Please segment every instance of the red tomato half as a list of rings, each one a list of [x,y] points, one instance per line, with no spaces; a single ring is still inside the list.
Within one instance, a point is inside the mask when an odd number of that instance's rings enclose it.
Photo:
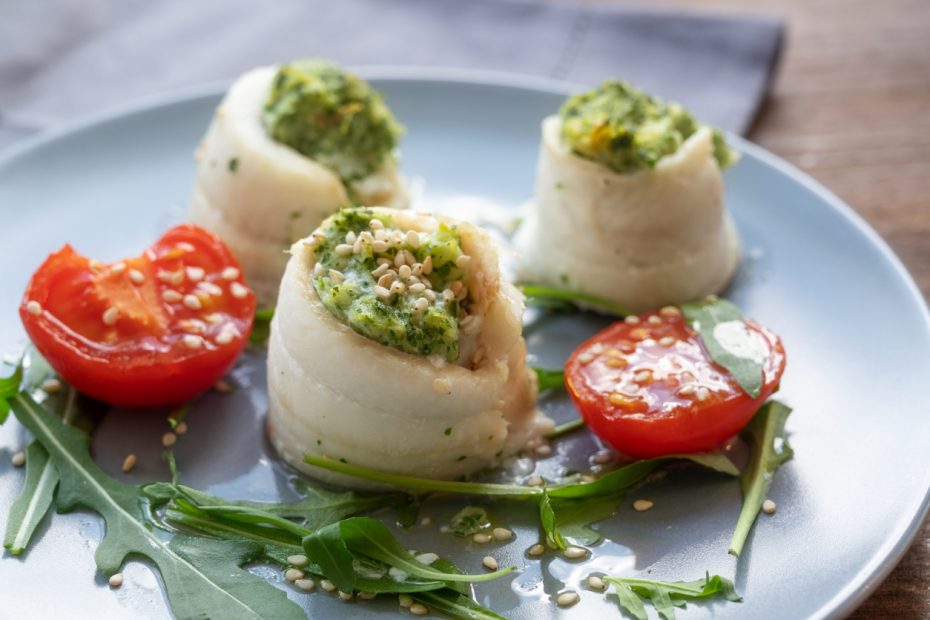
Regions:
[[[79,255],[68,245],[48,257],[31,278],[20,308],[20,315],[30,339],[55,370],[79,391],[111,404],[123,406],[155,406],[179,404],[212,386],[230,367],[246,343],[254,319],[255,295],[244,283],[237,261],[219,238],[193,225],[181,225],[170,230],[140,256],[106,265]]]
[[[636,458],[649,458],[664,455],[712,450],[742,429],[776,388],[785,367],[785,353],[778,336],[747,320],[747,328],[760,336],[770,351],[763,369],[763,386],[759,397],[753,398],[744,392],[726,370],[712,360],[696,332],[687,325],[678,308],[668,307],[662,310],[628,318],[605,329],[581,345],[570,357],[565,368],[567,388],[586,423],[600,437],[619,451]]]

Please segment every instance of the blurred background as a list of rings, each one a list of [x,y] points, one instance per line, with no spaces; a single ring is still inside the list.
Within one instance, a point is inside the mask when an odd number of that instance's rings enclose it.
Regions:
[[[610,74],[693,108],[698,117],[744,135],[812,175],[856,209],[886,239],[911,271],[926,297],[930,292],[930,4],[927,0],[755,0],[654,0],[646,7],[613,0],[542,2],[531,0],[284,0],[260,3],[243,0],[164,0],[0,0],[0,148],[13,146],[34,133],[119,106],[211,82],[227,82],[251,67],[317,54],[351,65],[425,65],[518,72],[591,86]],[[904,561],[852,618],[930,617],[930,528],[925,527]]]

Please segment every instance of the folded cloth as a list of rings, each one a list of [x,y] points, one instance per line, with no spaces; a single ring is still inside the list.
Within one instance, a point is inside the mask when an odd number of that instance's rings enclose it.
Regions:
[[[268,3],[251,0],[162,0],[32,0],[9,5],[0,24],[0,145],[45,128],[140,97],[209,81],[232,78],[253,66],[312,56],[324,57],[353,66],[394,64],[488,69],[557,78],[588,87],[614,76],[691,108],[700,119],[739,133],[747,131],[770,83],[781,46],[783,26],[773,20],[566,3],[558,4],[519,0],[277,0]]]

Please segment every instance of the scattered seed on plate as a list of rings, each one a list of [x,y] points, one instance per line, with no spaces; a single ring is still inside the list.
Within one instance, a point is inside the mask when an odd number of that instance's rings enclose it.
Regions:
[[[358,599],[363,600],[371,600],[377,597],[377,593],[373,592],[367,592],[361,591],[356,595]]]
[[[424,605],[420,603],[413,603],[409,608],[410,613],[414,615],[421,616],[426,616],[429,612],[428,608]]]
[[[772,499],[767,499],[763,502],[762,509],[766,514],[774,514],[776,511],[776,504]]]
[[[542,444],[535,449],[535,455],[542,457],[547,457],[552,455],[552,447],[548,444]]]
[[[654,502],[644,499],[639,499],[634,501],[633,506],[634,510],[641,512],[646,511],[650,509],[654,506]]]
[[[426,516],[428,517],[423,517],[420,522],[421,527],[422,526],[427,526],[432,524],[432,520],[431,517]]]
[[[12,465],[16,467],[20,467],[24,465],[26,460],[25,454],[22,450],[14,454],[11,459]]]
[[[316,585],[312,579],[299,579],[294,582],[294,585],[300,590],[309,592],[315,589]]]
[[[587,580],[588,587],[594,590],[604,590],[606,586],[604,582],[601,577],[594,575],[590,575]]]
[[[296,567],[300,567],[304,566],[308,563],[308,559],[306,555],[300,554],[296,554],[287,557],[287,563],[291,565]]]
[[[299,579],[303,579],[305,577],[304,572],[296,568],[290,568],[285,571],[284,576],[287,581],[293,582]]]
[[[175,434],[180,435],[185,435],[188,431],[188,425],[185,420],[177,423],[174,429]]]
[[[172,447],[177,441],[177,435],[173,432],[168,431],[164,434],[162,438],[162,443],[163,447],[168,448]]]
[[[344,591],[339,591],[338,594],[339,599],[343,601],[348,601],[352,600],[353,596],[352,593],[342,592]]]
[[[135,465],[137,461],[137,456],[133,453],[129,453],[125,458],[122,465],[122,472],[127,473],[132,470]]]
[[[527,552],[529,556],[534,556],[534,557],[543,555],[545,552],[545,547],[541,544],[537,543],[530,547]]]
[[[320,586],[324,591],[329,592],[334,592],[336,589],[335,585],[330,581],[326,579],[320,580]]]
[[[542,486],[544,482],[543,478],[539,476],[532,476],[525,482],[529,486]]]
[[[593,461],[597,464],[606,464],[610,462],[613,458],[613,454],[608,450],[599,450],[593,457]]]
[[[575,604],[579,601],[579,596],[577,592],[571,591],[567,591],[559,594],[556,600],[557,604],[562,607],[566,607],[571,606]]]
[[[497,561],[494,557],[490,556],[485,556],[482,560],[483,566],[489,570],[494,571],[498,570],[498,566],[499,566]]]
[[[120,587],[123,583],[123,577],[122,573],[117,572],[110,576],[108,580],[109,586],[112,588],[116,588]]]
[[[472,540],[476,543],[481,544],[486,544],[490,542],[492,537],[488,534],[484,533],[477,533],[472,536]]]
[[[413,600],[411,596],[407,594],[400,594],[398,597],[398,602],[401,608],[410,608],[413,604]]]
[[[588,555],[588,550],[582,547],[570,546],[564,550],[563,554],[565,558],[570,559],[577,559],[585,557]]]
[[[48,379],[42,383],[42,390],[49,394],[57,393],[61,389],[62,385],[59,379],[52,378]]]
[[[230,383],[225,380],[221,379],[214,384],[214,390],[221,393],[228,393],[232,392],[232,387]]]
[[[497,541],[507,541],[513,539],[513,532],[509,529],[502,527],[498,527],[493,529],[492,534],[493,538]]]

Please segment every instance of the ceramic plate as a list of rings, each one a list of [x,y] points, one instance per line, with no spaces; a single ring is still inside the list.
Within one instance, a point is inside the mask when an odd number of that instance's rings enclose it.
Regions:
[[[477,601],[512,619],[622,617],[611,598],[584,590],[580,605],[560,611],[550,598],[566,586],[575,587],[591,569],[626,575],[647,571],[655,579],[697,579],[707,571],[734,578],[744,603],[690,605],[682,619],[842,617],[871,593],[905,551],[928,507],[930,426],[925,387],[930,371],[930,324],[923,299],[894,254],[852,210],[797,170],[743,140],[731,139],[744,158],[726,174],[727,200],[743,241],[744,262],[728,295],[753,317],[783,336],[789,361],[779,397],[796,410],[788,424],[796,456],[778,475],[769,494],[779,505],[775,516],[762,515],[738,564],[726,549],[741,503],[736,482],[701,472],[677,472],[628,496],[615,516],[598,527],[606,538],[587,563],[573,563],[548,554],[542,561],[527,558],[524,551],[537,540],[533,509],[486,502],[495,520],[515,528],[517,539],[493,550],[502,565],[517,564],[520,573],[476,588]],[[69,242],[86,254],[108,261],[135,254],[183,216],[195,172],[192,154],[224,89],[218,87],[140,105],[22,143],[0,160],[0,350],[14,352],[25,339],[15,310],[29,275],[48,253]],[[408,131],[402,141],[402,167],[420,188],[422,202],[465,213],[512,211],[531,196],[541,119],[556,110],[568,90],[565,85],[511,76],[414,70],[366,71]],[[161,618],[169,616],[157,577],[144,563],[129,564],[124,587],[113,592],[95,571],[92,554],[102,532],[101,520],[90,514],[54,515],[23,559],[5,555],[0,564],[6,617]],[[183,480],[227,498],[270,500],[292,497],[293,472],[278,464],[262,433],[266,402],[262,355],[250,355],[234,373],[235,393],[202,396],[190,418],[191,431],[175,448]],[[95,458],[110,472],[133,483],[166,478],[160,443],[165,415],[113,412],[105,418],[94,439]],[[438,530],[464,502],[437,498],[422,508],[434,523],[399,533],[406,546],[446,554],[470,572],[479,572],[487,549]],[[582,315],[546,318],[527,337],[538,364],[553,367],[605,321]],[[291,594],[314,617],[387,618],[399,613],[395,597],[345,604],[325,594]],[[0,429],[0,515],[4,517],[24,478],[8,459],[29,440],[13,419]],[[544,471],[585,464],[598,444],[583,431],[557,444],[556,455],[537,464]],[[563,396],[544,399],[543,406],[560,422],[575,414]],[[132,475],[119,474],[119,464],[128,452],[140,455]],[[630,505],[639,496],[655,501],[653,510],[637,514]],[[274,570],[255,568],[280,581]]]

